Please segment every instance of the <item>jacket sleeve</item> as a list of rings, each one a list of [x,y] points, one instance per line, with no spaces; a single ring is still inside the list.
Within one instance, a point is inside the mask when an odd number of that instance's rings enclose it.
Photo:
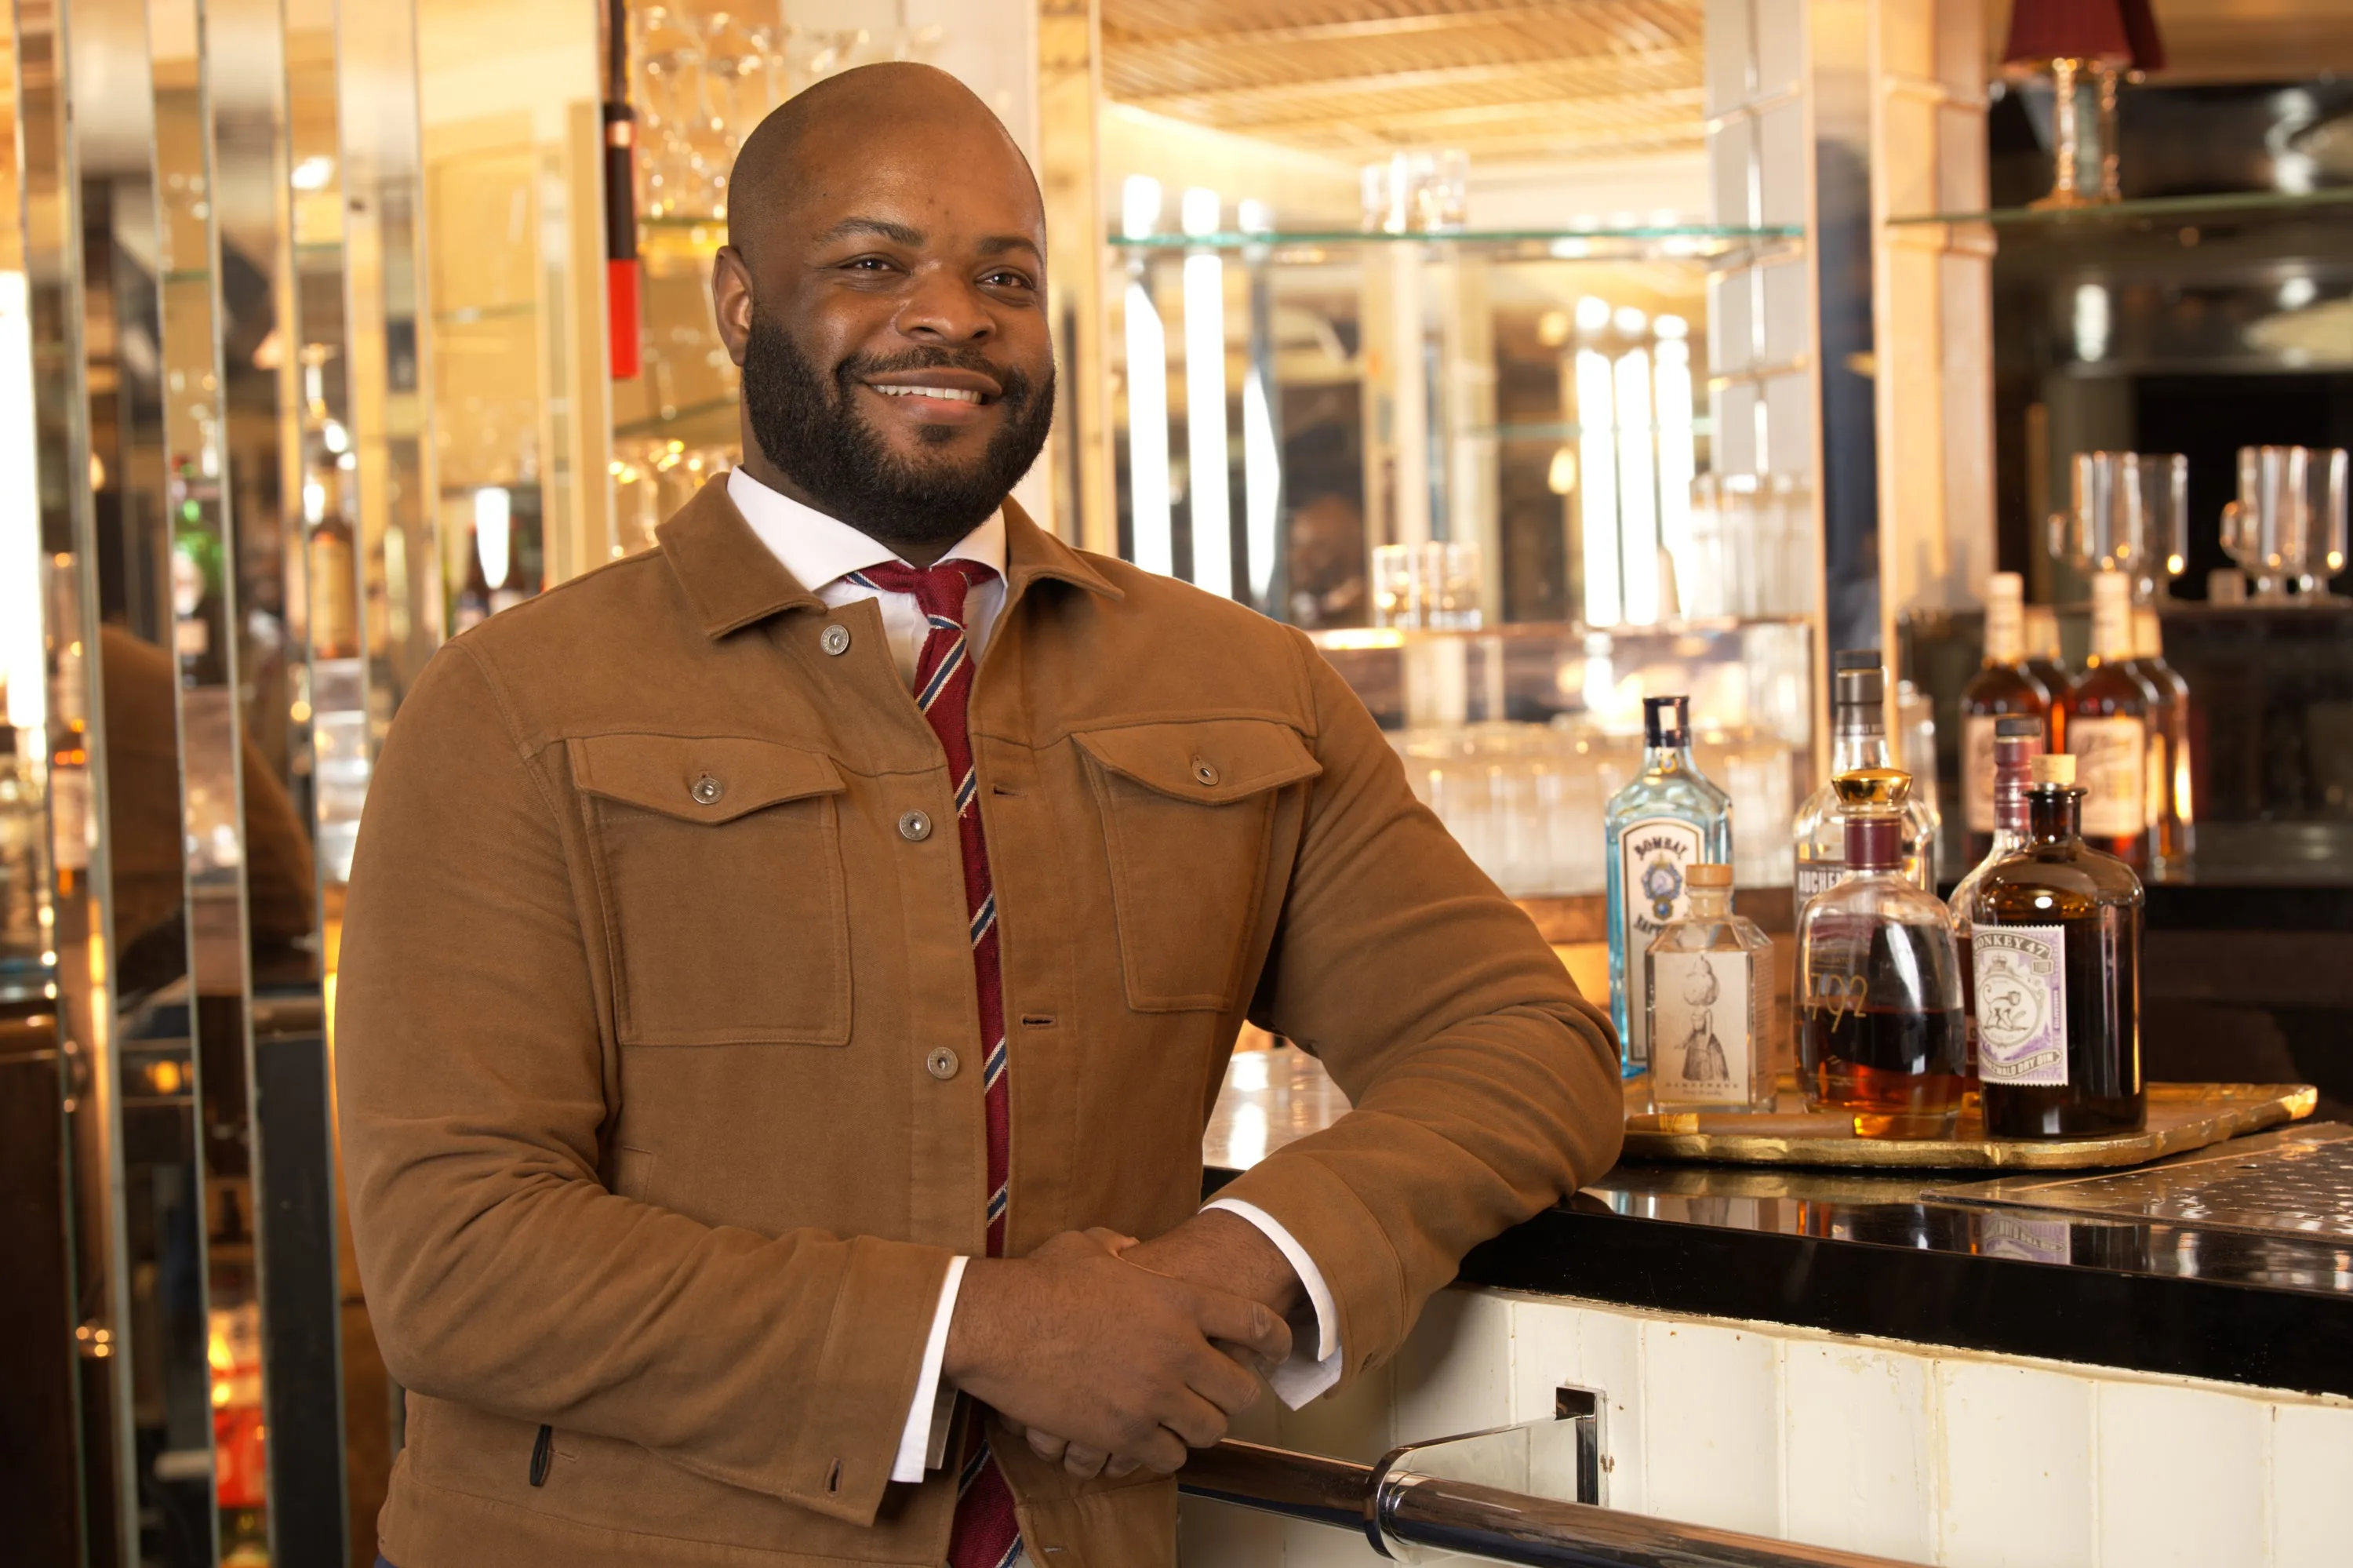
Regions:
[[[1614,1033],[1603,1013],[1585,1000],[1532,923],[1468,858],[1436,818],[1412,797],[1398,759],[1355,694],[1302,638],[1318,729],[1314,744],[1324,771],[1311,785],[1286,902],[1251,1015],[1320,1057],[1355,1107],[1331,1128],[1282,1148],[1220,1192],[1271,1213],[1318,1264],[1340,1312],[1345,1379],[1390,1359],[1430,1295],[1451,1280],[1468,1249],[1564,1198],[1613,1163],[1622,1139],[1623,1103]]]
[[[871,1522],[882,1498],[951,1254],[934,1247],[804,1230],[774,1236],[712,1225],[614,1194],[600,1182],[600,1143],[618,1098],[557,800],[474,651],[460,641],[432,662],[389,732],[365,808],[349,892],[336,994],[336,1071],[349,1212],[371,1319],[388,1370],[406,1387],[488,1412],[630,1441],[693,1471],[853,1522]]]

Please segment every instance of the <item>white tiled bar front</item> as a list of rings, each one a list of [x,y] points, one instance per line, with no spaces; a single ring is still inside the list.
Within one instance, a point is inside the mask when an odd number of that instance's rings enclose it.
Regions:
[[[1547,1416],[1564,1383],[1603,1392],[1607,1503],[1635,1512],[1954,1568],[2341,1568],[2353,1559],[2345,1493],[2353,1481],[2353,1400],[1811,1332],[1778,1325],[1703,1319],[1493,1289],[1454,1287],[1435,1298],[1401,1356],[1341,1395],[1291,1413],[1267,1400],[1234,1434],[1250,1441],[1369,1462],[1395,1445]],[[1360,1537],[1188,1498],[1181,1507],[1181,1559],[1187,1568],[1334,1568],[1382,1562]]]

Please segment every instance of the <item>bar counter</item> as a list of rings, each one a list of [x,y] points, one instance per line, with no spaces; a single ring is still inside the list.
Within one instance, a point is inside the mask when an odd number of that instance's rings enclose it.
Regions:
[[[1623,1162],[1572,1198],[1472,1253],[1459,1277],[1461,1287],[1583,1299],[1657,1313],[1764,1323],[2016,1357],[2323,1394],[2353,1395],[2353,1127],[2311,1120],[2163,1162],[2164,1171],[2203,1160],[2200,1177],[2229,1181],[2295,1154],[2306,1177],[2295,1214],[2235,1213],[2218,1202],[2176,1199],[2160,1217],[2085,1213],[2069,1194],[2020,1188],[2104,1173],[2033,1173],[1989,1181],[1979,1172],[1890,1172]],[[1210,1190],[1282,1144],[1326,1126],[1347,1104],[1312,1056],[1282,1045],[1238,1052],[1204,1146]]]

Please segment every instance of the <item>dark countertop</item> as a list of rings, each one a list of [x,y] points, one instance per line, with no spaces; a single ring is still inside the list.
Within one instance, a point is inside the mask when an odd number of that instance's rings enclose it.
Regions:
[[[1625,1162],[1559,1206],[1476,1249],[1463,1263],[1463,1283],[1585,1298],[1666,1312],[1760,1321],[2005,1354],[2353,1396],[2353,1199],[2330,1194],[2318,1219],[2235,1213],[2189,1192],[2144,1213],[2093,1214],[2084,1196],[2118,1186],[2052,1192],[1952,1175]],[[1345,1110],[1345,1101],[1312,1057],[1287,1047],[1238,1054],[1204,1146],[1211,1189],[1290,1139],[1315,1130]],[[2234,1160],[2192,1153],[2148,1169],[2174,1186],[2284,1165],[2340,1174],[2353,1160],[2353,1127],[2307,1123],[2223,1145]]]

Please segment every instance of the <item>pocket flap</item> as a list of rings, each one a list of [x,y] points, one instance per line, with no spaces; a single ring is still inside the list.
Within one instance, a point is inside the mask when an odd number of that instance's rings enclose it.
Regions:
[[[1320,774],[1324,770],[1294,731],[1276,722],[1249,719],[1225,719],[1130,726],[1076,734],[1076,742],[1102,766],[1166,796],[1205,804],[1225,804]]]
[[[822,753],[752,738],[731,736],[679,736],[627,734],[573,737],[567,743],[575,786],[581,790],[686,821],[717,824],[785,801],[842,791],[846,787],[832,759]]]

